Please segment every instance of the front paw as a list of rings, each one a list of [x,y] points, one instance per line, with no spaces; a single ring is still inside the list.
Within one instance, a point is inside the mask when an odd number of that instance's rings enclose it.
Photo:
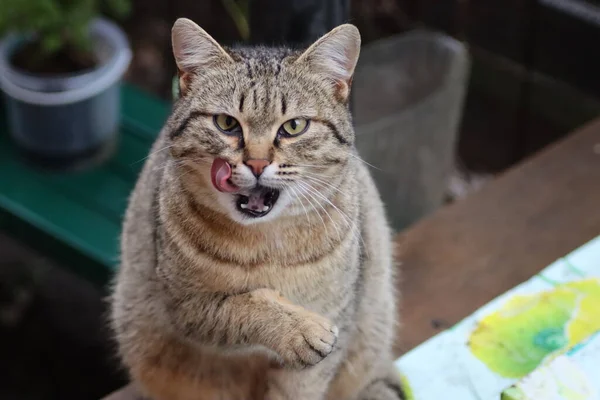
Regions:
[[[282,342],[282,347],[278,352],[287,367],[300,369],[312,366],[318,363],[328,356],[333,351],[338,335],[338,328],[332,324],[329,320],[316,314],[310,313],[303,313],[302,317],[294,321],[291,325],[289,331],[285,333]]]

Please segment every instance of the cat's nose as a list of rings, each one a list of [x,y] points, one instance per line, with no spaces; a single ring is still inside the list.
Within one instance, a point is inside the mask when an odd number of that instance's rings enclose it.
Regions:
[[[271,163],[267,160],[263,159],[250,159],[246,161],[245,162],[245,163],[252,171],[255,176],[258,177],[262,174],[263,170]]]

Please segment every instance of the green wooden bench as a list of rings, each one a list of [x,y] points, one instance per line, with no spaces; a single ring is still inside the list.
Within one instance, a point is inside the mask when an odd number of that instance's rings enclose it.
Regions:
[[[121,225],[128,198],[151,145],[162,126],[169,112],[169,104],[125,84],[122,90],[122,122],[117,148],[110,160],[95,168],[85,171],[59,174],[40,170],[26,164],[19,155],[8,134],[6,118],[0,103],[0,228],[9,234],[23,240],[46,255],[73,268],[76,273],[100,285],[106,284],[117,265],[118,255],[118,243]]]

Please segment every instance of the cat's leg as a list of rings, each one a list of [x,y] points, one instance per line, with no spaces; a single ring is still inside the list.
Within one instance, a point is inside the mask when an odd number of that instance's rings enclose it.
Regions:
[[[362,391],[355,400],[406,400],[407,398],[402,388],[400,380],[399,372],[392,363],[388,368],[387,373],[373,379]]]
[[[162,366],[144,364],[132,369],[132,377],[143,396],[144,400],[258,400],[264,400],[265,384],[264,376],[257,377],[253,372],[249,372],[248,376],[240,375],[235,379],[230,379],[226,386],[207,379],[198,379],[197,375],[202,371],[188,371],[166,368]],[[251,377],[256,379],[249,383]]]
[[[230,390],[219,392],[230,383],[233,390],[243,386],[243,379],[238,378],[215,386],[214,381],[229,376],[217,367],[221,362],[208,362],[205,369],[200,366],[207,360],[197,349],[201,346],[214,349],[219,353],[219,349],[251,348],[257,345],[268,348],[277,355],[276,361],[283,363],[286,368],[302,369],[319,363],[331,353],[337,340],[337,328],[326,318],[293,304],[271,289],[259,289],[249,292],[235,295],[201,294],[187,297],[183,291],[178,291],[179,298],[173,298],[174,306],[164,303],[174,333],[168,333],[164,327],[156,326],[152,315],[134,317],[134,313],[119,313],[116,331],[121,355],[135,380],[156,400],[210,400],[209,393],[229,394]],[[231,400],[249,400],[247,389],[245,397],[230,394],[224,398]],[[257,370],[262,381],[266,381],[266,365],[262,370],[248,367],[247,370]],[[212,379],[205,379],[207,372]],[[198,392],[206,394],[199,398]],[[265,353],[262,357],[267,362]],[[246,376],[243,370],[240,375]]]
[[[147,334],[139,333],[145,340],[139,342],[135,350],[124,356],[133,380],[146,399],[157,400],[263,400],[266,387],[265,375],[268,367],[268,361],[265,357],[242,356],[230,357],[209,353],[204,353],[176,339],[151,333]]]
[[[141,362],[131,367],[130,370],[133,380],[141,393],[144,400],[214,400],[220,399],[219,393],[209,384],[196,380],[188,371],[171,369],[165,366],[157,365],[153,365],[147,362]]]
[[[330,386],[327,398],[329,400],[380,400],[396,400],[400,397],[389,397],[394,395],[394,387],[399,387],[400,377],[393,367],[393,353],[392,349],[395,336],[395,310],[391,296],[379,297],[373,296],[364,300],[356,315],[355,324],[356,329],[349,336],[347,354]],[[377,394],[381,397],[368,397]],[[378,293],[374,289],[372,293]]]
[[[362,352],[358,353],[352,351],[340,366],[338,371],[328,390],[327,397],[328,400],[402,400],[405,398],[402,389],[399,371],[395,367],[388,354],[383,352],[377,353]]]
[[[178,333],[192,342],[212,347],[230,349],[236,346],[247,347],[258,345],[271,350],[278,355],[286,367],[301,369],[317,364],[331,353],[337,340],[338,330],[328,319],[292,303],[283,297],[276,291],[269,289],[258,289],[250,292],[234,295],[212,294],[212,293],[189,295],[182,291],[178,292],[178,298],[174,299],[170,312],[171,321]]]
[[[323,400],[328,392],[328,388],[339,367],[340,362],[341,362],[344,354],[340,351],[335,351],[319,363],[311,367],[300,370],[282,369],[270,369],[267,380],[267,393],[264,400]]]

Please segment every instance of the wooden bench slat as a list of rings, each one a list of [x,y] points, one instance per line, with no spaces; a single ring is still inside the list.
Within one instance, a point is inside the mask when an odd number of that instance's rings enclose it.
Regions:
[[[4,227],[9,233],[20,234],[24,240],[37,241],[41,247],[50,247],[63,257],[77,259],[76,272],[86,277],[93,277],[100,284],[104,284],[112,274],[117,262],[118,246],[121,224],[128,198],[150,148],[169,113],[168,104],[128,85],[124,85],[121,92],[122,109],[121,126],[117,146],[110,160],[97,167],[84,171],[58,174],[40,170],[28,165],[21,160],[16,148],[9,136],[4,113],[0,112],[0,215],[4,216]]]
[[[15,158],[11,157],[10,152],[12,146],[8,146],[3,138],[0,148],[0,205],[4,211],[46,232],[51,232],[53,236],[79,251],[83,252],[96,261],[108,266],[114,265],[114,261],[116,257],[116,234],[119,230],[118,223],[108,218],[97,210],[82,203],[58,190],[50,181],[43,179],[29,169],[23,169]]]

